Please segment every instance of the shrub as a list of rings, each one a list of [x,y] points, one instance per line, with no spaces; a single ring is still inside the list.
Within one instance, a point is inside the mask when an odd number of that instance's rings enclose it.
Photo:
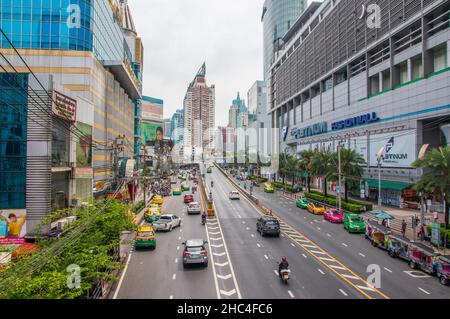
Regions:
[[[325,197],[322,193],[315,191],[316,192],[311,192],[305,193],[306,197],[319,202],[327,204],[331,206],[337,206],[337,201],[336,197],[331,196]],[[347,202],[343,200],[341,201],[342,209],[353,212],[360,212],[364,205],[360,205]]]

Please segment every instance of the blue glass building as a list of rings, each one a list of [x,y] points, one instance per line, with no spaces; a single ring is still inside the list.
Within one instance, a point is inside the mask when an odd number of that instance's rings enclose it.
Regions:
[[[10,74],[0,73],[0,90],[1,94],[0,103],[0,209],[20,209],[25,207],[26,195],[26,155],[27,135],[27,96],[23,90],[27,90],[28,86],[28,74]]]

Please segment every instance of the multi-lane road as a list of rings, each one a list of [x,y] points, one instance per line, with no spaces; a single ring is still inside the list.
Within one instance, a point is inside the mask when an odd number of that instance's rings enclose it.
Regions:
[[[242,195],[240,200],[231,201],[228,197],[229,192],[237,188],[215,167],[211,174],[204,174],[213,197],[217,217],[209,218],[206,226],[201,225],[199,215],[187,216],[182,196],[167,197],[162,209],[163,213],[173,213],[183,218],[182,226],[169,233],[157,233],[157,248],[153,251],[133,251],[114,294],[115,298],[150,298],[201,299],[218,298],[287,299],[323,298],[360,299],[412,298],[450,298],[450,289],[439,284],[437,280],[420,272],[412,272],[405,262],[391,258],[384,252],[371,246],[362,235],[351,235],[343,231],[341,225],[331,224],[296,207],[294,202],[280,193],[266,194],[260,189],[254,187],[254,194],[264,206],[271,208],[280,219],[282,230],[282,237],[261,237],[256,230],[256,222],[262,212]],[[208,241],[209,264],[207,268],[197,267],[182,269],[182,242],[190,238],[202,238]],[[291,279],[287,286],[281,282],[277,273],[277,262],[286,255],[291,269]],[[380,288],[374,287],[370,276],[374,270],[379,270]],[[195,199],[204,203],[196,192]],[[210,181],[214,181],[214,187],[210,188]]]

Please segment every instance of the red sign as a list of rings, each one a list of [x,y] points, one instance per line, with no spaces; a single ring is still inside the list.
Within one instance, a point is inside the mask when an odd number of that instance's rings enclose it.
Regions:
[[[63,119],[67,120],[71,122],[76,122],[76,111],[77,101],[57,91],[54,91],[53,98],[53,104],[52,108],[53,114]]]
[[[0,245],[21,245],[25,243],[25,238],[19,237],[0,237]]]

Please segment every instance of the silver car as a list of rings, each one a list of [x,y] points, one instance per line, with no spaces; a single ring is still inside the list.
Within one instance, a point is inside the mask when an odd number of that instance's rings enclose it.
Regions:
[[[208,254],[205,246],[206,246],[207,242],[202,239],[191,239],[182,243],[185,247],[183,253],[183,267],[194,264],[201,264],[207,267],[208,265]]]
[[[161,215],[160,219],[154,222],[153,223],[153,229],[156,231],[160,231],[164,230],[166,231],[170,231],[176,227],[182,226],[181,225],[181,218],[175,215],[171,214],[163,214],[165,215]]]
[[[191,202],[187,207],[187,213],[188,215],[193,214],[201,214],[201,207],[199,203],[197,202]]]

